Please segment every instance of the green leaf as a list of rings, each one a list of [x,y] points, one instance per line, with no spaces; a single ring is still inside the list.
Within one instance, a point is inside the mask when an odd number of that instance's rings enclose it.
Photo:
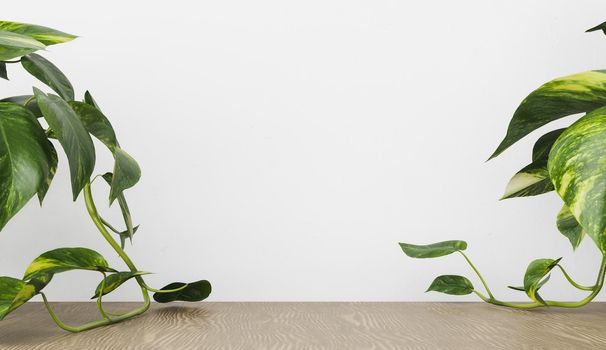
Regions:
[[[32,52],[45,49],[46,46],[42,43],[28,36],[0,29],[0,61],[4,61],[19,57]]]
[[[34,116],[26,109],[16,104],[8,102],[0,102],[0,181],[2,185],[0,189],[0,230],[37,192],[42,199],[53,177],[56,166],[56,153],[53,146],[44,135],[44,131]]]
[[[561,128],[549,132],[541,136],[535,143],[533,147],[532,154],[532,162],[544,161],[546,163],[548,159],[550,151],[558,137],[567,129],[565,128]]]
[[[6,63],[4,62],[0,62],[0,78],[2,78],[6,80],[9,80],[7,70]]]
[[[465,250],[467,247],[467,243],[463,241],[457,240],[453,240],[449,241],[445,241],[428,245],[415,245],[404,243],[399,243],[401,248],[407,256],[414,258],[432,258],[439,257],[451,254],[455,252]]]
[[[61,144],[67,156],[70,168],[73,198],[75,200],[82,189],[89,180],[94,169],[95,161],[95,149],[91,138],[77,115],[64,100],[55,95],[51,94],[47,95],[34,87],[34,92],[39,106],[47,122]]]
[[[42,26],[16,22],[0,21],[0,30],[7,31],[30,37],[45,45],[51,45],[69,42],[70,41],[76,38],[76,36],[69,34],[50,28]]]
[[[36,54],[30,54],[23,57],[21,61],[23,68],[33,76],[51,88],[61,96],[64,100],[69,101],[74,100],[74,92],[73,87],[65,75],[52,63],[41,56]]]
[[[24,274],[23,280],[38,279],[42,276],[73,270],[87,270],[109,272],[117,272],[113,269],[109,268],[107,261],[100,254],[93,250],[86,248],[81,248],[61,248],[49,251],[42,254],[31,263]]]
[[[606,106],[589,113],[571,125],[557,140],[550,153],[548,167],[555,189],[587,235],[593,239],[602,253],[606,253],[606,200]]]
[[[130,155],[120,148],[116,148],[114,154],[115,161],[114,165],[113,176],[110,193],[110,204],[121,195],[123,191],[135,185],[139,180],[141,175],[141,171],[137,163]]]
[[[152,296],[156,302],[165,303],[176,301],[183,301],[192,302],[201,301],[207,298],[210,294],[212,290],[211,284],[206,280],[202,280],[188,284],[181,282],[174,282],[162,288],[162,290],[168,290],[180,288],[185,285],[188,286],[184,289],[176,292],[166,293],[156,293]]]
[[[98,139],[110,149],[113,153],[118,146],[118,142],[112,125],[102,112],[95,107],[84,102],[70,101],[69,104],[72,109],[79,117],[87,131]]]
[[[591,32],[601,30],[606,34],[606,22],[604,22],[600,24],[585,31],[587,32]]]
[[[572,213],[565,204],[560,211],[557,216],[557,228],[564,236],[568,238],[574,250],[579,246],[585,234],[581,226],[576,219]]]
[[[555,260],[551,259],[536,259],[529,264],[524,277],[524,289],[526,293],[532,300],[545,304],[544,300],[539,296],[538,291],[547,281],[549,277],[548,275],[553,268],[557,265],[561,258]]]
[[[0,98],[0,102],[12,102],[20,105],[25,107],[31,111],[37,118],[42,117],[42,113],[39,108],[35,99],[29,99],[34,96],[32,95],[23,95],[19,96],[14,96],[1,99]],[[27,105],[28,106],[24,106],[25,102],[29,101]]]
[[[606,105],[606,70],[595,70],[556,79],[544,84],[525,98],[515,112],[511,120],[505,137],[490,158],[494,158],[516,142],[533,131],[550,122],[569,115],[590,111]]]
[[[135,230],[133,227],[132,218],[128,205],[125,198],[124,194],[120,193],[117,197],[118,201],[124,221],[127,228],[128,238],[132,240]],[[110,171],[102,176],[105,181],[111,186],[113,179],[113,175]],[[123,235],[121,235],[121,246],[124,247],[124,242]]]
[[[508,288],[518,291],[522,291],[525,292],[525,290],[523,286],[508,286]]]
[[[25,287],[26,283],[21,280],[10,277],[2,276],[0,279],[0,321],[9,313],[13,310],[12,305],[14,299],[21,291]]]
[[[144,272],[138,271],[134,272],[129,271],[125,272],[119,272],[107,275],[104,279],[105,283],[103,286],[103,281],[98,285],[95,291],[95,295],[91,299],[97,298],[101,295],[105,295],[110,293],[116,289],[121,285],[132,278],[150,273]]]
[[[471,293],[475,290],[472,284],[466,277],[455,275],[444,275],[436,277],[429,287],[426,292],[433,291],[439,292],[452,295],[466,295]]]
[[[84,97],[84,103],[85,103],[92,106],[96,108],[100,111],[101,110],[97,103],[89,91],[86,91]]]

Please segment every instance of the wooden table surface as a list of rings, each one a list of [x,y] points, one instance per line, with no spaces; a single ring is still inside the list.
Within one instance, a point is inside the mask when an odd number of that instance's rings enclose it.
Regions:
[[[592,303],[582,309],[545,309],[530,311],[511,310],[480,303],[351,303],[336,302],[316,303],[209,303],[153,305],[149,312],[134,319],[107,327],[76,334],[67,333],[56,327],[41,303],[28,303],[0,322],[0,349],[41,349],[45,350],[86,349],[354,349],[574,349],[606,349],[606,303]],[[74,324],[86,322],[98,317],[94,303],[54,303],[54,307],[64,321]],[[136,305],[128,303],[109,303],[108,308],[113,311],[125,310]]]

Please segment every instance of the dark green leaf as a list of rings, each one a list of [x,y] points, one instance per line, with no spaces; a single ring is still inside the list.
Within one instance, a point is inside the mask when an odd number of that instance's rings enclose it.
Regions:
[[[404,253],[410,257],[417,258],[432,258],[439,257],[451,254],[455,252],[465,250],[467,247],[467,243],[463,241],[457,240],[451,240],[428,245],[415,245],[404,243],[399,243],[401,248],[404,252]]]
[[[67,156],[69,163],[71,176],[73,199],[75,200],[82,189],[89,180],[94,169],[95,161],[95,152],[92,140],[76,113],[70,107],[67,102],[56,96],[51,94],[47,95],[34,87],[34,92],[39,106],[47,122],[61,144]]]
[[[150,274],[147,272],[143,272],[139,271],[135,272],[128,271],[126,272],[120,272],[109,274],[104,280],[106,284],[103,285],[103,281],[98,285],[95,291],[95,295],[90,299],[94,299],[99,297],[101,292],[102,291],[102,295],[108,294],[116,289],[121,285],[130,279],[140,275]]]
[[[42,276],[51,275],[62,272],[73,270],[86,270],[110,272],[117,272],[113,269],[109,268],[106,260],[98,253],[91,249],[90,248],[61,248],[49,251],[44,253],[34,260],[27,269],[24,275],[23,280],[38,279]]]
[[[565,204],[560,211],[557,216],[557,228],[564,236],[568,238],[574,250],[579,246],[581,242],[584,237],[584,232],[581,226],[576,219],[569,209]]]
[[[34,95],[22,95],[20,96],[16,96],[0,99],[0,102],[12,102],[20,105],[25,107],[31,111],[36,117],[42,117],[42,113],[39,108],[35,99],[30,99]],[[29,100],[27,106],[23,106],[25,105],[25,103]]]
[[[560,128],[547,133],[541,136],[535,143],[533,147],[532,154],[532,162],[542,161],[547,162],[549,155],[550,150],[557,139],[567,128]]]
[[[515,112],[511,120],[505,137],[490,158],[494,158],[516,142],[533,131],[550,122],[566,116],[584,112],[588,112],[606,105],[606,71],[599,70],[585,72],[553,80],[543,85],[526,97]]]
[[[70,101],[69,105],[80,118],[88,132],[98,139],[110,149],[113,153],[118,146],[118,142],[113,128],[108,119],[95,107],[86,103],[75,101]]]
[[[128,238],[132,240],[134,234],[134,230],[132,221],[132,217],[124,195],[125,194],[120,194],[117,198],[122,214],[125,224],[127,228]],[[113,175],[110,171],[102,176],[105,181],[111,186],[113,179]],[[124,246],[124,240],[121,234],[121,242],[123,248]]]
[[[34,116],[26,109],[14,103],[6,102],[0,102],[0,181],[2,185],[0,189],[0,229],[37,193],[43,198],[53,177],[56,166],[56,154],[52,145],[44,135],[44,131]]]
[[[86,91],[84,97],[84,103],[85,103],[92,106],[96,108],[100,111],[101,110],[100,108],[93,97],[89,91]]]
[[[166,293],[155,293],[153,296],[154,300],[160,303],[166,303],[176,301],[183,301],[192,302],[201,301],[207,298],[210,294],[212,289],[210,282],[204,280],[193,282],[194,283],[189,283],[185,289],[176,292]],[[178,282],[174,282],[162,288],[162,290],[170,290],[179,288],[187,284],[186,283]]]
[[[471,293],[475,290],[472,284],[466,277],[455,275],[442,275],[435,279],[427,290],[427,292],[431,291],[435,291],[447,294],[454,295],[466,295]]]
[[[0,78],[2,78],[6,80],[9,80],[7,70],[6,63],[2,62],[0,62]]]
[[[591,32],[601,30],[606,34],[606,22],[604,22],[600,24],[585,31],[587,32]]]
[[[548,275],[553,268],[557,265],[561,258],[555,260],[551,259],[538,259],[531,262],[526,271],[524,278],[524,289],[529,297],[536,302],[545,303],[543,299],[539,296],[538,291],[547,281]]]
[[[36,40],[45,45],[53,45],[68,42],[76,38],[76,36],[59,31],[51,28],[24,23],[4,21],[0,21],[0,30],[7,31],[27,36]]]
[[[30,54],[23,57],[21,61],[23,67],[33,76],[51,88],[61,96],[64,100],[69,101],[74,100],[74,91],[72,85],[63,73],[52,63],[41,56],[36,54]]]
[[[137,163],[130,155],[120,148],[116,148],[114,154],[115,161],[110,193],[110,204],[121,195],[123,191],[135,185],[139,180],[141,175],[141,171]]]
[[[518,291],[522,291],[525,292],[525,290],[523,286],[508,286],[508,288]]]
[[[50,281],[52,279],[52,275],[40,275],[39,278],[27,282],[17,279],[9,277],[0,277],[0,320],[2,320],[6,315],[25,303],[40,292]]]
[[[548,165],[550,176],[557,192],[585,232],[596,244],[602,253],[606,253],[606,194],[606,106],[589,113],[574,123],[559,137],[551,150]]]

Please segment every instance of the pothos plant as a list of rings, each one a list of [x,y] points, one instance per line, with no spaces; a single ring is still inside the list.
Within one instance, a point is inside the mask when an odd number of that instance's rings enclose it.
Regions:
[[[586,113],[568,127],[551,131],[538,138],[532,150],[531,162],[515,174],[507,185],[503,199],[538,195],[555,190],[563,201],[563,205],[556,218],[557,229],[571,242],[574,251],[587,234],[603,255],[595,285],[585,286],[574,281],[561,264],[561,258],[547,258],[534,260],[528,266],[521,286],[509,287],[526,293],[532,301],[524,303],[508,302],[497,299],[478,270],[463,251],[468,247],[466,242],[457,240],[425,245],[399,244],[405,254],[414,258],[433,258],[459,252],[471,267],[486,290],[486,295],[476,289],[466,277],[455,275],[445,275],[437,277],[427,290],[456,295],[475,294],[484,301],[496,305],[527,309],[547,306],[564,307],[579,307],[588,303],[597,296],[603,286],[606,269],[606,70],[593,70],[555,79],[541,86],[526,97],[516,110],[509,124],[506,135],[490,158],[494,158],[518,141],[540,127],[563,117],[581,113]],[[541,287],[547,283],[554,268],[559,269],[565,278],[572,286],[589,294],[580,301],[556,301],[545,299],[539,294]],[[589,32],[601,30],[606,34],[606,22],[587,30]]]
[[[46,27],[0,20],[0,76],[8,81],[7,66],[18,65],[57,94],[47,93],[33,86],[33,94],[0,98],[0,230],[19,212],[30,199],[36,195],[41,205],[59,164],[55,144],[59,144],[65,153],[70,170],[72,199],[76,200],[82,191],[88,214],[99,232],[123,261],[128,270],[123,271],[110,267],[104,257],[94,250],[81,247],[58,248],[44,253],[33,260],[21,278],[0,277],[0,320],[36,295],[41,295],[49,313],[58,326],[68,331],[78,332],[123,321],[145,312],[150,306],[149,292],[154,292],[153,297],[159,303],[178,301],[201,301],[210,295],[211,285],[206,279],[191,283],[174,282],[158,290],[148,286],[142,277],[147,273],[138,269],[125,251],[125,243],[132,240],[139,227],[133,224],[124,191],[137,183],[141,173],[137,162],[121,148],[111,124],[89,92],[85,93],[82,101],[76,100],[74,89],[64,74],[51,62],[35,52],[43,50],[48,46],[72,41],[75,36]],[[43,291],[55,274],[72,270],[86,270],[99,272],[101,280],[93,294],[101,319],[79,326],[65,325],[53,311]],[[125,313],[115,314],[104,309],[102,297],[131,279],[135,280],[142,293],[143,305]],[[109,184],[109,205],[117,201],[126,229],[118,229],[100,216],[90,188],[95,180]],[[96,152],[91,136],[99,140],[114,157],[113,171],[94,176]]]

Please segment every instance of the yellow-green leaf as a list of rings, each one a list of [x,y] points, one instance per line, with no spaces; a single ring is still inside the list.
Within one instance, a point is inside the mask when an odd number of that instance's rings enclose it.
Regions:
[[[583,229],[567,206],[565,204],[560,211],[557,216],[557,227],[560,232],[567,238],[568,238],[574,250],[579,246],[585,234]]]
[[[38,279],[42,276],[73,270],[86,270],[110,272],[115,272],[114,269],[109,268],[107,261],[98,253],[90,249],[77,247],[75,248],[61,248],[49,251],[44,253],[34,260],[27,269],[24,275],[23,280]]]
[[[42,26],[24,23],[5,21],[0,21],[0,30],[7,31],[22,35],[27,36],[36,40],[44,45],[51,45],[69,42],[77,37],[77,36],[66,33],[50,28]]]

